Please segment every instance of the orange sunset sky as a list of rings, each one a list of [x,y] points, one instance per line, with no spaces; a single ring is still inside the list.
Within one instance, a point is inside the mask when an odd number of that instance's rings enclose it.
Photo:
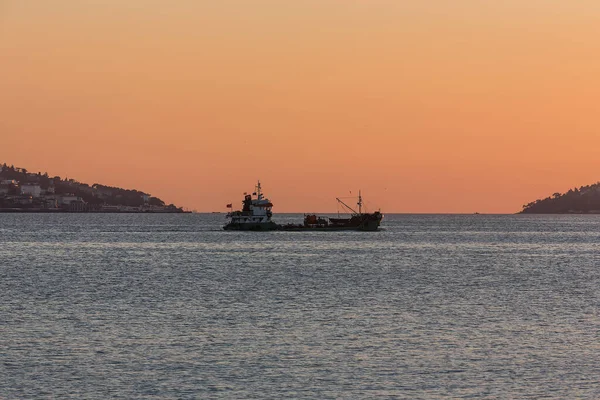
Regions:
[[[181,206],[202,211],[224,210],[226,202],[240,203],[243,191],[250,191],[259,177],[277,212],[336,211],[335,197],[362,190],[369,206],[387,212],[515,212],[531,200],[600,180],[600,0],[422,0],[217,0],[0,0],[0,162],[87,182],[140,189]]]

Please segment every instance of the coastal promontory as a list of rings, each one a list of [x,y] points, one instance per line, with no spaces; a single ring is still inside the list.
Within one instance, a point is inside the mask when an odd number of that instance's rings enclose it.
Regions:
[[[64,179],[59,176],[50,177],[48,173],[37,172],[33,173],[24,168],[15,167],[12,165],[0,164],[0,212],[122,212],[173,213],[184,212],[183,209],[172,204],[167,205],[164,201],[147,193],[137,190],[108,186],[97,183],[91,185],[72,179]]]
[[[600,182],[594,184],[577,188],[571,189],[565,193],[555,193],[551,196],[531,202],[527,204],[523,205],[523,210],[519,213],[526,214],[600,214]]]

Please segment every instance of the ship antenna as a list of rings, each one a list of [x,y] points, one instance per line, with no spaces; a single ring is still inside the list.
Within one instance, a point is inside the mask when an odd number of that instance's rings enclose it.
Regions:
[[[357,204],[359,207],[359,214],[362,214],[362,200],[361,191],[359,190],[358,202]]]

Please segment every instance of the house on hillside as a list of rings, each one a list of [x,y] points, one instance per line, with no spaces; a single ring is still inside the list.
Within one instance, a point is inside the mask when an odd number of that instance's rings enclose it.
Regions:
[[[60,205],[67,206],[75,202],[81,202],[83,201],[81,197],[76,196],[72,195],[64,195],[62,196],[57,196],[57,199]]]
[[[41,194],[42,190],[40,185],[38,184],[37,184],[26,183],[21,185],[20,190],[21,195],[28,196],[32,196],[30,197],[37,198],[41,196]]]
[[[110,188],[103,187],[100,185],[95,184],[91,187],[95,190],[95,194],[98,198],[103,199],[107,199],[112,197],[113,196],[113,192]]]

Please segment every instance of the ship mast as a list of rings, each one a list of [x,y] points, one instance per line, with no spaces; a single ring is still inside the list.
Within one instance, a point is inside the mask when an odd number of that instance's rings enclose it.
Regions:
[[[362,214],[362,200],[361,191],[359,190],[358,202],[357,204],[359,208],[359,214]]]
[[[262,199],[261,186],[260,181],[258,181],[256,188],[256,192],[258,200],[260,200]]]

